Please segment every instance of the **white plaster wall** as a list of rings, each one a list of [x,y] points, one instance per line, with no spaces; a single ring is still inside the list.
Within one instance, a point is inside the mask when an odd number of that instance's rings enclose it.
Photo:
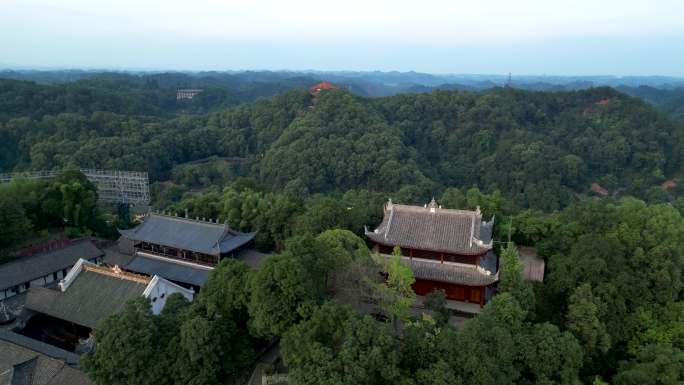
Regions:
[[[189,301],[192,301],[194,296],[193,292],[178,286],[162,279],[155,279],[149,284],[152,285],[147,296],[152,306],[152,310],[153,314],[158,315],[162,310],[169,295],[179,292]]]

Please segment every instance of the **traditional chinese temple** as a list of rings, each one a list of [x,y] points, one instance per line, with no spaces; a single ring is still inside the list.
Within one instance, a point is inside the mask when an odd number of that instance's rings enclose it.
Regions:
[[[220,224],[216,222],[161,214],[148,214],[138,226],[129,230],[118,230],[122,236],[132,241],[134,250],[174,259],[203,265],[214,266],[223,258],[234,255],[254,239],[255,233],[244,233],[233,230],[226,224]]]
[[[31,287],[26,298],[25,309],[31,312],[31,316],[19,333],[71,352],[84,351],[93,330],[106,318],[123,310],[127,302],[135,298],[144,297],[150,302],[152,313],[156,315],[160,313],[171,294],[179,293],[190,302],[194,297],[194,292],[158,276],[150,277],[124,271],[117,266],[113,267],[99,265],[80,259],[56,287]]]
[[[492,231],[494,219],[485,222],[479,209],[473,211],[465,210],[444,209],[433,200],[425,206],[414,206],[395,204],[390,200],[385,204],[383,222],[373,231],[366,230],[366,236],[374,245],[374,251],[382,255],[390,255],[396,245],[401,249],[401,260],[412,268],[416,281],[413,286],[417,295],[425,295],[436,290],[444,290],[448,299],[478,304],[482,306],[492,297],[498,277],[498,258],[492,249]]]
[[[56,288],[33,287],[29,290],[25,308],[92,329],[103,319],[110,315],[121,311],[128,300],[141,296],[150,299],[153,314],[159,314],[165,305],[166,299],[171,293],[180,293],[190,302],[194,296],[194,292],[157,276],[151,278],[147,276],[127,272],[115,267],[111,268],[94,264],[81,259],[74,266]]]

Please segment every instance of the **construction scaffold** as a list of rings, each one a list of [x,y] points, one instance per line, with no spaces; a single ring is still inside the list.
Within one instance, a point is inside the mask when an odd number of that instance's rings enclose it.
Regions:
[[[146,205],[150,204],[149,181],[148,174],[145,172],[89,169],[80,169],[86,178],[96,186],[100,202],[127,204],[134,205]],[[60,175],[62,171],[31,171],[25,172],[0,174],[0,182],[8,182],[17,177],[32,179],[49,179]]]

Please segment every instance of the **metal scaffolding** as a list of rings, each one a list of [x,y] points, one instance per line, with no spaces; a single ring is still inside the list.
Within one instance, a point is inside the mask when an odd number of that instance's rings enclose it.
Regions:
[[[97,187],[98,196],[101,202],[120,203],[135,205],[146,205],[150,204],[149,181],[148,174],[145,172],[91,169],[83,169],[79,170]],[[17,177],[21,177],[31,179],[48,179],[53,178],[59,175],[62,171],[34,171],[30,172],[11,173],[0,174],[0,182],[8,182]]]

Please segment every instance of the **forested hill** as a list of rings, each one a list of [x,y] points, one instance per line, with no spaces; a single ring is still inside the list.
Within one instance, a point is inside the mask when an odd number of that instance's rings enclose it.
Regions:
[[[303,89],[209,114],[147,117],[104,112],[81,111],[33,117],[12,118],[0,125],[0,170],[12,170],[56,168],[70,166],[148,170],[154,180],[168,180],[175,165],[212,156],[245,157],[254,161],[247,173],[269,189],[296,188],[316,193],[359,188],[387,192],[401,191],[404,196],[424,197],[439,193],[445,187],[469,187],[475,185],[486,191],[499,190],[520,206],[550,210],[564,207],[577,194],[586,194],[594,181],[612,193],[617,191],[657,200],[667,198],[659,184],[680,171],[684,146],[683,129],[643,102],[606,87],[572,92],[535,92],[500,88],[480,93],[439,91],[428,94],[406,94],[372,99],[360,97],[343,90],[326,91],[315,100]]]
[[[620,86],[618,90],[633,96],[638,97],[652,104],[665,113],[675,119],[684,121],[684,87],[681,87],[669,89],[664,89],[646,86],[632,87]]]
[[[74,81],[60,82],[53,84],[41,84],[31,81],[7,79],[0,78],[0,122],[19,116],[29,116],[35,118],[67,112],[89,114],[98,111],[106,111],[124,114],[145,115],[167,115],[177,113],[202,113],[276,95],[297,88],[301,88],[314,83],[316,79],[303,76],[290,76],[274,74],[269,77],[263,74],[253,79],[248,73],[236,75],[222,74],[216,77],[206,73],[202,77],[181,73],[166,73],[138,75],[123,73],[97,73]],[[176,101],[176,92],[177,88],[197,88],[203,91],[191,100]]]

